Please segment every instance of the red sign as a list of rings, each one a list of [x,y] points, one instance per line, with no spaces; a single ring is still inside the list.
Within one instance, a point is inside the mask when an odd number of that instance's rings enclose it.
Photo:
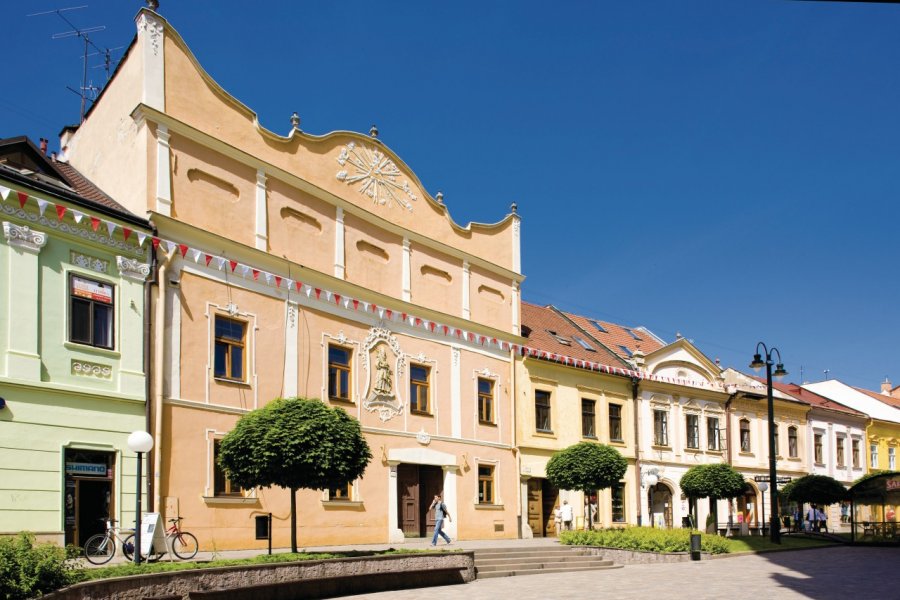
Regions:
[[[72,294],[76,296],[111,304],[113,290],[112,286],[76,277],[72,277]]]
[[[900,479],[893,478],[886,480],[886,491],[900,490]]]

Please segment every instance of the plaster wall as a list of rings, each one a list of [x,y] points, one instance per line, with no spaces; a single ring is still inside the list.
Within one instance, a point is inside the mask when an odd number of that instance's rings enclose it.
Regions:
[[[345,229],[345,244],[346,270],[345,279],[364,288],[369,289],[394,298],[401,297],[403,260],[403,240],[401,236],[377,228],[353,215],[346,215],[344,223]]]
[[[470,272],[470,297],[471,319],[478,322],[487,324],[502,331],[508,331],[512,324],[512,298],[511,281],[472,265]]]
[[[336,207],[273,177],[268,177],[267,184],[268,192],[267,197],[269,250],[273,255],[282,256],[291,261],[323,273],[332,273],[334,266],[334,248]]]
[[[436,309],[444,313],[458,317],[463,315],[462,308],[462,296],[463,292],[462,281],[462,261],[456,259],[419,244],[412,244],[410,257],[411,275],[411,301],[418,305]]]

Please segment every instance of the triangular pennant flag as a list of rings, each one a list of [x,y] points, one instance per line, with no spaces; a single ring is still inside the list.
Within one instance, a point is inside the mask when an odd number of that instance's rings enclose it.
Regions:
[[[375,312],[378,310],[378,307],[375,303],[371,304],[372,311]],[[368,304],[366,309],[367,311],[368,309]]]
[[[403,312],[401,315],[401,321],[406,321],[407,319],[407,313]]]
[[[220,270],[224,270],[224,268],[226,264],[226,259],[225,259],[221,257],[216,257],[217,259],[217,269]]]
[[[10,193],[11,189],[7,187],[3,186],[0,186],[0,198],[1,198],[5,201]]]
[[[251,272],[251,268],[247,265],[241,265],[242,269],[242,276],[246,278],[249,273]]]
[[[312,287],[308,286],[307,286],[306,290],[306,294],[309,299],[311,296],[312,291]],[[318,299],[318,296],[317,297]]]
[[[61,221],[66,213],[67,209],[65,206],[61,205],[56,205],[56,211],[58,218],[59,221]]]
[[[154,236],[151,241],[152,242],[152,246],[154,250],[158,249],[161,240],[158,238]]]
[[[442,327],[444,335],[446,336],[448,334],[449,328],[448,326],[444,325]]]
[[[38,203],[39,211],[40,216],[43,216],[46,209],[49,204],[50,203],[46,200],[40,199],[36,199],[37,203]]]
[[[436,323],[432,322],[431,321],[428,325],[429,328],[432,333],[434,332],[436,325]]]
[[[200,258],[202,254],[199,250],[196,249],[192,249],[191,252],[192,256],[192,260],[196,263],[200,263]]]
[[[75,209],[71,209],[73,219],[76,224],[80,224],[85,216],[85,214]],[[99,225],[100,220],[94,217],[91,217],[91,228],[96,232]],[[93,222],[96,219],[97,225],[95,226]]]
[[[140,247],[142,247],[147,237],[147,235],[143,233],[139,232],[138,231],[137,237],[138,235],[138,243]]]
[[[167,253],[171,255],[171,253],[172,255],[177,247],[177,245],[174,241],[166,240],[167,249],[168,249]]]
[[[383,319],[384,317],[384,309],[379,308],[377,311],[378,315],[379,315],[379,319]]]
[[[332,298],[332,292],[328,290],[325,290],[326,300],[328,302],[330,302]]]
[[[276,287],[279,288],[280,288],[282,279],[280,276],[275,276]]]
[[[357,299],[353,299],[352,301],[354,308],[354,310],[358,310],[359,304],[359,300]]]
[[[393,311],[389,309],[387,309],[386,312],[388,320],[392,320],[392,317]]]
[[[317,300],[320,299],[321,289],[319,288],[315,288],[315,293]]]
[[[455,332],[456,337],[458,338],[461,336],[462,332],[460,329],[456,329]]]
[[[414,325],[417,326],[421,325],[423,320],[417,317],[414,320]]]
[[[252,269],[253,279],[257,281],[260,273],[260,271],[256,269]]]
[[[24,209],[26,203],[28,198],[27,194],[23,192],[17,192],[17,194],[20,205],[21,208]]]
[[[265,275],[266,283],[269,285],[273,284],[272,283],[273,275],[270,273],[266,272]]]
[[[238,264],[237,261],[231,260],[230,259],[229,263],[232,272],[234,272]]]
[[[364,312],[368,312],[370,304],[366,302],[363,302],[364,308]]]
[[[337,294],[332,295],[334,296],[336,304],[339,304],[341,299],[341,295]]]
[[[190,248],[185,244],[179,244],[178,247],[183,257],[186,257],[187,251]]]
[[[285,283],[285,286],[289,292],[294,285],[294,282],[290,278],[286,278],[284,279]]]
[[[117,226],[114,222],[106,221],[106,225],[109,237],[112,237],[114,233]]]
[[[212,255],[206,254],[205,255],[205,263],[207,267],[208,267],[213,257]]]
[[[124,240],[127,241],[132,233],[132,230],[128,228],[123,227],[123,232]]]
[[[349,308],[350,300],[349,298],[345,297],[343,303],[345,309],[347,309]]]
[[[303,285],[301,281],[296,281],[295,284],[296,288],[298,292],[302,290],[302,287]]]

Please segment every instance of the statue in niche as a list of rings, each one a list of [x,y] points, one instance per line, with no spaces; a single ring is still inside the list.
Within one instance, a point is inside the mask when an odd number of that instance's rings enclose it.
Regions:
[[[375,393],[380,396],[393,396],[392,391],[392,372],[383,348],[378,349],[376,361],[376,381],[373,388]]]

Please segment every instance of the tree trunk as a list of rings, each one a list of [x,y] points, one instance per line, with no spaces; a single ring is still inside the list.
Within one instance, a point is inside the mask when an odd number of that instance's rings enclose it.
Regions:
[[[292,553],[298,553],[297,540],[297,528],[296,505],[296,494],[297,488],[290,488],[290,495],[291,531],[291,549]]]
[[[717,499],[710,497],[709,500],[710,508],[710,512],[713,517],[713,529],[712,533],[718,533],[718,520],[717,503]]]

